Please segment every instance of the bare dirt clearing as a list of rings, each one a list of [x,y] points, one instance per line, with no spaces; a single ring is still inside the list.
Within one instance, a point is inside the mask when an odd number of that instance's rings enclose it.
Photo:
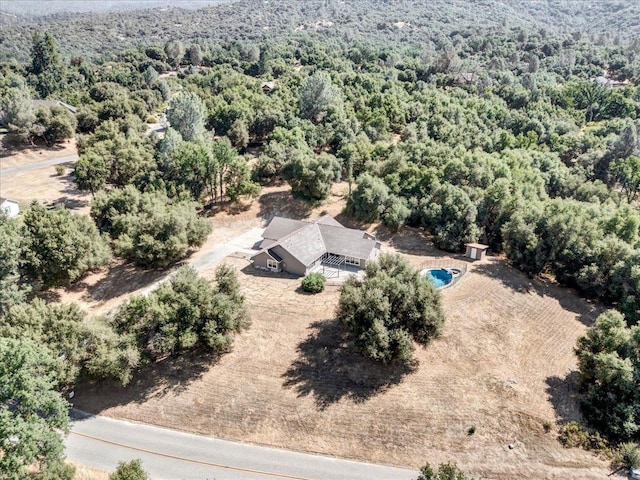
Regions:
[[[64,171],[63,175],[58,175],[54,166],[48,166],[34,170],[17,173],[7,176],[0,176],[0,196],[17,200],[24,208],[35,200],[46,205],[62,204],[78,213],[86,214],[89,210],[90,193],[77,190],[73,177],[73,168],[71,164],[62,164]],[[0,155],[0,170],[6,170],[29,165],[33,165],[39,162],[76,155],[76,147],[75,140],[70,140],[60,145],[49,148],[18,146],[3,151]]]
[[[573,348],[577,337],[592,323],[599,311],[570,291],[528,279],[495,257],[474,265],[456,287],[442,291],[447,321],[443,337],[416,352],[414,365],[384,369],[370,364],[347,348],[348,340],[333,319],[339,293],[337,286],[312,296],[299,293],[300,279],[255,271],[244,258],[226,259],[236,267],[252,313],[252,326],[236,338],[233,352],[216,360],[196,353],[163,363],[141,373],[127,389],[86,384],[76,388],[75,407],[93,412],[236,440],[383,463],[417,467],[427,460],[433,463],[453,461],[473,475],[496,479],[605,479],[609,471],[607,463],[582,450],[561,448],[554,432],[544,433],[543,422],[579,418],[573,376],[576,366]],[[326,212],[339,217],[345,185],[339,185],[328,204],[312,209],[292,199],[283,187],[268,187],[259,201],[212,216],[213,232],[206,244],[213,245],[256,226],[277,213],[304,219]],[[445,263],[449,257],[431,248],[420,232],[408,229],[393,237],[380,229],[388,250],[402,251],[416,267],[435,257]],[[111,299],[123,285],[115,275],[112,280]],[[476,427],[475,435],[468,435],[469,427]],[[212,278],[213,268],[203,273]]]
[[[10,135],[4,134],[0,136],[0,169],[6,169],[35,163],[56,158],[69,156],[77,154],[76,142],[75,137],[52,147],[47,147],[39,145],[31,146],[31,145],[19,142]]]

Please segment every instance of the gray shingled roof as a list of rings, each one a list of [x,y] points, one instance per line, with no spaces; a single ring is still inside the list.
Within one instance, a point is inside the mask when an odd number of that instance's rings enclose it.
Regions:
[[[262,236],[265,239],[274,240],[278,240],[310,224],[307,222],[291,219],[280,217],[274,217],[270,222]]]
[[[331,216],[326,215],[312,223],[278,217],[274,217],[263,234],[264,239],[261,243],[262,250],[270,249],[278,244],[304,265],[309,265],[326,253],[365,259],[369,258],[377,243],[373,237],[362,231],[344,227]]]
[[[324,215],[319,218],[315,223],[323,225],[328,225],[337,227],[346,228],[341,224],[334,218],[329,215]]]
[[[376,245],[375,239],[368,238],[363,231],[341,227],[337,227],[329,225],[319,225],[320,230],[326,247],[327,252],[339,255],[348,256],[363,259],[367,259]]]
[[[320,230],[316,224],[308,224],[307,226],[295,232],[279,242],[280,246],[286,250],[299,261],[305,265],[309,265],[327,252]]]

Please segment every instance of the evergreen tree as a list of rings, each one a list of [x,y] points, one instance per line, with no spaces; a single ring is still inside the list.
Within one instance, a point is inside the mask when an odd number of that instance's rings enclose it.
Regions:
[[[53,37],[46,31],[43,37],[40,33],[35,32],[32,37],[31,62],[30,71],[35,77],[35,88],[42,98],[46,98],[62,89],[64,87],[66,79],[65,67],[59,54]]]

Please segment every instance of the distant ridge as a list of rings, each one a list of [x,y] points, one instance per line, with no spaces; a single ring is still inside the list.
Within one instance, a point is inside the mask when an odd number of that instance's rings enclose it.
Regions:
[[[178,7],[186,9],[198,9],[217,5],[223,3],[229,3],[235,0],[3,0],[0,4],[0,13],[17,15],[31,18],[62,13],[116,13],[124,11],[152,9],[166,7]]]
[[[9,12],[18,5],[47,3],[48,16],[20,16],[0,15],[0,28],[3,37],[0,43],[0,60],[27,61],[33,32],[38,24],[53,35],[65,56],[101,57],[143,44],[163,44],[171,38],[189,42],[199,39],[226,42],[232,40],[252,43],[290,36],[320,35],[353,41],[399,43],[406,47],[424,48],[425,42],[440,44],[463,30],[485,34],[494,31],[520,29],[550,33],[559,32],[592,36],[590,41],[625,42],[640,38],[640,2],[623,0],[550,0],[528,1],[494,0],[426,0],[422,1],[342,0],[144,0],[69,1],[3,0],[2,11]],[[91,6],[99,4],[103,13],[53,13],[55,4]],[[103,11],[116,2],[120,11]],[[125,7],[144,7],[148,10],[124,11]],[[193,10],[186,10],[211,4],[216,5]]]

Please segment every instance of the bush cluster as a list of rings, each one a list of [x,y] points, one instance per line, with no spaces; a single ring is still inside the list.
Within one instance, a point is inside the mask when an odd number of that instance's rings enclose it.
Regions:
[[[310,273],[305,276],[301,283],[302,288],[305,292],[314,294],[322,292],[324,290],[326,283],[326,278],[320,273]]]

